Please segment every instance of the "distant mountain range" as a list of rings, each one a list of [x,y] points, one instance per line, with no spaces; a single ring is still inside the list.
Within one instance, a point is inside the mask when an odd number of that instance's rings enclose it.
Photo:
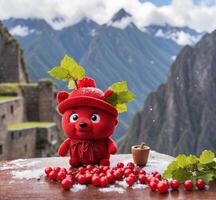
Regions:
[[[159,86],[157,90],[148,95],[142,110],[137,113],[133,119],[127,134],[119,144],[121,152],[130,152],[130,146],[133,144],[144,142],[149,145],[152,149],[174,156],[180,153],[193,154],[199,154],[205,149],[210,149],[216,152],[216,139],[215,135],[216,125],[216,105],[215,107],[216,98],[216,30],[210,34],[206,34],[194,47],[188,46],[184,47],[172,65],[169,73],[167,82]]]
[[[139,110],[145,98],[149,93],[157,88],[159,84],[165,81],[169,67],[182,47],[177,41],[178,37],[182,37],[182,34],[177,34],[178,32],[185,33],[189,39],[199,37],[200,33],[185,27],[179,28],[168,26],[151,26],[140,29],[135,26],[130,19],[133,17],[122,8],[107,24],[100,25],[89,19],[84,19],[76,24],[59,30],[53,29],[46,21],[37,19],[10,19],[2,21],[4,24],[20,43],[23,48],[28,72],[32,81],[38,81],[38,79],[50,77],[47,72],[50,68],[57,65],[62,57],[66,53],[72,56],[82,65],[86,68],[88,76],[95,78],[98,87],[105,89],[110,85],[115,82],[123,80],[127,81],[130,89],[137,95],[137,100],[129,105],[128,113],[121,114],[119,126],[117,130],[116,139],[124,135],[127,129],[130,120],[135,112]],[[66,88],[66,84],[61,82],[56,82],[60,88]],[[171,36],[172,30],[176,37],[167,36],[168,32]]]

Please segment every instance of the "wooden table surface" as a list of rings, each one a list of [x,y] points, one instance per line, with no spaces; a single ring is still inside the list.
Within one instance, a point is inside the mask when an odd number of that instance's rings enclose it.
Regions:
[[[148,188],[142,189],[138,189],[126,188],[123,193],[113,192],[103,192],[99,191],[97,187],[90,185],[84,190],[76,192],[68,191],[63,191],[57,182],[53,182],[49,181],[46,177],[41,177],[41,180],[33,179],[28,180],[26,179],[18,179],[13,177],[13,172],[16,172],[26,170],[33,170],[42,169],[48,166],[53,166],[68,167],[68,158],[63,158],[56,157],[52,158],[41,158],[35,159],[21,160],[9,162],[0,162],[0,200],[16,199],[17,200],[26,200],[63,199],[74,199],[78,200],[85,199],[100,199],[107,200],[116,199],[121,200],[132,199],[134,200],[138,199],[142,200],[146,199],[178,199],[187,200],[212,199],[216,199],[216,183],[211,183],[209,189],[205,191],[200,191],[196,190],[191,192],[186,191],[182,188],[179,189],[179,191],[170,192],[167,194],[160,194],[157,192],[151,192]],[[164,159],[164,161],[170,161],[173,159],[171,157],[162,155],[155,152],[151,152],[150,161],[148,167],[149,169],[151,166],[151,161],[153,158],[159,161],[157,165],[160,165]],[[131,155],[128,154],[124,155],[116,155],[111,157],[111,162],[114,166],[118,161],[123,161],[126,163],[132,160]]]

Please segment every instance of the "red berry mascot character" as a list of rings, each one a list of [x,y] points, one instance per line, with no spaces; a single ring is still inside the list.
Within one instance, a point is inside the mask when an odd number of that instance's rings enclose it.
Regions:
[[[66,156],[69,151],[70,155],[70,166],[79,166],[85,164],[90,164],[109,165],[110,154],[115,154],[117,151],[117,147],[115,143],[111,138],[112,135],[118,122],[118,113],[122,108],[125,109],[125,103],[132,100],[134,97],[133,93],[129,92],[125,81],[114,84],[109,89],[104,92],[96,87],[95,81],[83,75],[79,77],[75,75],[80,73],[81,66],[76,63],[76,67],[72,70],[68,70],[68,74],[71,74],[71,78],[75,85],[75,89],[70,92],[62,91],[58,92],[57,97],[58,110],[62,117],[62,127],[67,138],[60,146],[57,153],[61,156]],[[63,70],[60,68],[71,69],[65,65],[58,67],[58,70]],[[60,78],[56,76],[56,72],[54,73],[51,69],[50,74],[55,77]],[[68,57],[66,58],[71,61],[71,66],[75,61]],[[64,61],[60,63],[63,65]]]

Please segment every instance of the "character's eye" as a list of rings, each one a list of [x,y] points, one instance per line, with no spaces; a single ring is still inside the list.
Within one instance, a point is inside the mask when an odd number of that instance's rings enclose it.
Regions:
[[[92,114],[91,117],[91,121],[94,123],[98,123],[100,120],[100,116],[97,114]]]
[[[77,121],[78,117],[79,117],[77,113],[73,113],[70,117],[70,122],[72,122],[72,123],[76,121]]]

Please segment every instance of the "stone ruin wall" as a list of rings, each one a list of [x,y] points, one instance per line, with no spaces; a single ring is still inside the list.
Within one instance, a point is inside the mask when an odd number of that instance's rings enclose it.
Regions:
[[[23,58],[22,51],[16,41],[9,33],[0,23],[0,83],[3,82],[18,82],[25,83],[29,82],[27,73],[25,69],[25,66]]]
[[[23,122],[25,119],[25,115],[23,102],[23,98],[21,97],[14,97],[14,98],[9,100],[0,102],[0,119],[3,124],[7,126],[8,125],[16,123]]]

